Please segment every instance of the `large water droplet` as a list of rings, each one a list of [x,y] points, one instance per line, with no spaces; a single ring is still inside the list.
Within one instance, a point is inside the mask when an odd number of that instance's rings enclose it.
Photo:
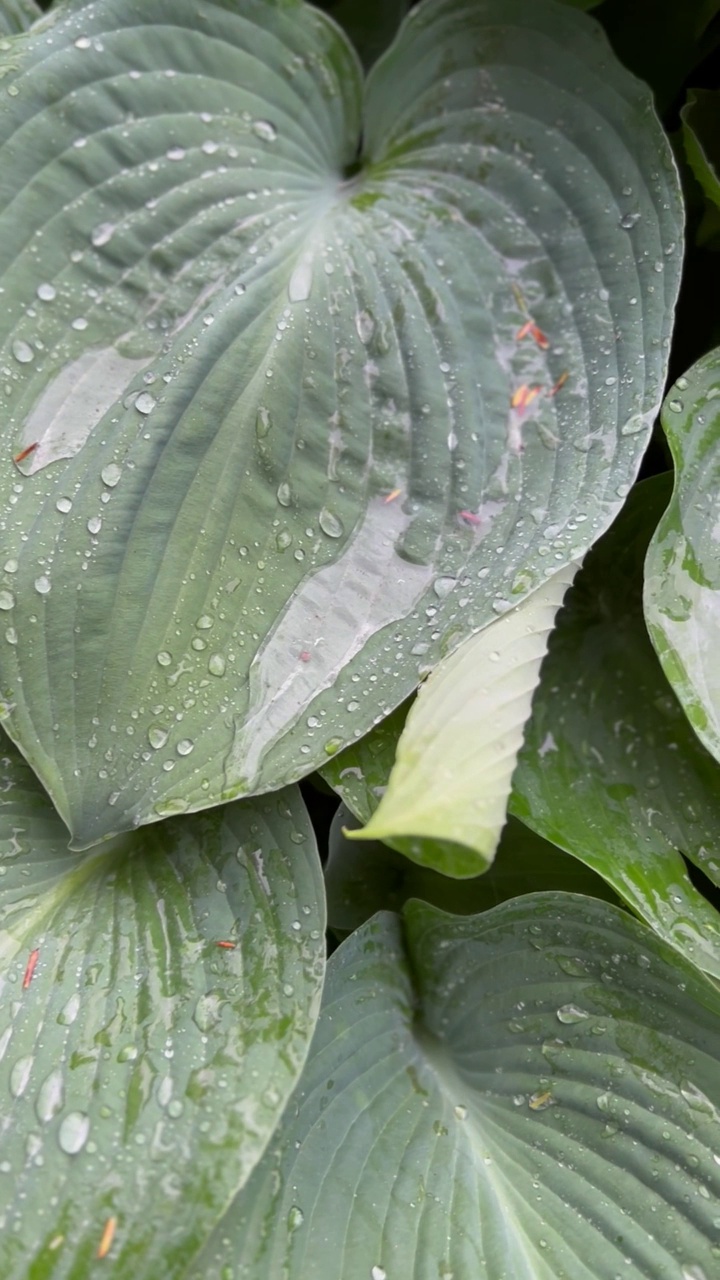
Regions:
[[[91,234],[91,241],[94,247],[100,247],[108,243],[111,239],[116,229],[115,224],[108,222],[104,222],[95,227]]]
[[[34,1060],[32,1055],[20,1057],[14,1065],[10,1073],[9,1084],[10,1092],[14,1098],[20,1098],[24,1093],[28,1084]]]
[[[355,327],[361,342],[365,345],[369,343],[373,335],[375,327],[375,322],[371,314],[367,310],[356,312],[355,321]]]
[[[4,589],[0,591],[0,610],[11,610],[15,605],[15,597],[11,591]]]
[[[61,1025],[67,1026],[72,1024],[76,1018],[80,1008],[80,994],[76,992],[71,995],[63,1008],[57,1016],[57,1022]]]
[[[116,486],[120,479],[122,474],[120,466],[113,462],[101,470],[101,480],[106,486],[112,488]]]
[[[312,262],[304,261],[298,264],[292,273],[288,285],[288,297],[291,302],[299,302],[307,300],[310,296],[313,279]]]
[[[217,677],[222,677],[226,669],[226,658],[221,654],[216,653],[211,655],[208,662],[208,669],[211,674]]]
[[[327,508],[323,508],[319,513],[318,522],[321,529],[328,537],[335,538],[341,538],[344,532],[344,528],[340,518]]]
[[[57,297],[57,292],[54,286],[47,282],[42,282],[37,288],[36,292],[39,300],[48,302],[53,300]]]
[[[135,401],[135,407],[137,411],[144,415],[149,415],[156,406],[156,399],[148,392],[143,391],[139,394]]]
[[[588,1012],[575,1004],[570,1003],[558,1008],[556,1015],[558,1020],[564,1024],[573,1024],[585,1020],[590,1016]]]
[[[177,744],[176,750],[179,755],[186,756],[192,752],[194,748],[194,744],[192,740],[188,739],[182,739]]]
[[[633,228],[639,221],[641,216],[637,211],[636,213],[625,213],[620,219],[619,225],[623,229],[628,230]]]
[[[58,1142],[62,1151],[69,1155],[75,1155],[81,1151],[87,1140],[90,1128],[90,1121],[87,1114],[77,1111],[72,1111],[64,1118],[60,1126],[58,1134]]]
[[[288,1229],[291,1233],[299,1229],[302,1225],[304,1221],[304,1214],[299,1206],[293,1205],[288,1212],[287,1223]]]
[[[672,412],[677,413],[682,413],[684,409],[683,401],[675,398],[668,401],[668,407]]]
[[[24,364],[30,363],[34,360],[35,354],[34,350],[28,343],[20,339],[13,341],[11,349],[13,355],[18,362]]]
[[[43,1122],[49,1122],[62,1107],[64,1103],[64,1083],[61,1071],[56,1069],[49,1074],[41,1085],[36,1102],[36,1111],[39,1119]]]
[[[257,119],[252,126],[252,132],[260,139],[267,142],[274,142],[277,138],[277,129],[269,120]]]
[[[155,749],[160,749],[166,744],[169,735],[167,730],[158,726],[152,726],[148,731],[148,740],[151,746]]]
[[[51,588],[51,583],[47,575],[41,575],[35,580],[34,585],[36,590],[39,594],[44,595],[50,592]]]
[[[263,406],[259,406],[256,417],[256,434],[259,439],[265,438],[271,429],[272,425],[272,420],[269,410]]]
[[[280,504],[285,507],[289,507],[292,500],[292,494],[290,486],[287,482],[283,482],[278,486],[277,493],[277,499]]]

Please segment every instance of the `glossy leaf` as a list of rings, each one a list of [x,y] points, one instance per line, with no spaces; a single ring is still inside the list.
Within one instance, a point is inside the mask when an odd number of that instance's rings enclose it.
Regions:
[[[267,800],[235,804],[192,819],[174,819],[138,834],[119,838],[86,856],[66,852],[67,834],[26,764],[5,741],[0,769],[0,1087],[3,1097],[0,1150],[0,1273],[5,1280],[73,1280],[95,1274],[93,1261],[110,1239],[106,1265],[115,1280],[175,1280],[264,1151],[304,1061],[317,1015],[324,964],[322,879],[309,821],[297,792],[289,789]]]
[[[0,35],[12,35],[24,31],[42,15],[40,8],[33,0],[0,0]],[[11,50],[0,42],[0,79],[3,74],[3,64]]]
[[[331,759],[321,770],[321,776],[341,798],[361,825],[369,822],[385,792],[399,742],[412,702],[408,700],[386,717],[369,733]]]
[[[188,1280],[216,1280],[231,1274],[254,1280],[280,1275],[290,1280],[450,1280],[534,1280],[675,1277],[693,1280],[714,1275],[720,1170],[716,1156],[720,1101],[720,996],[709,982],[646,929],[613,907],[572,895],[542,894],[503,904],[483,916],[457,919],[418,902],[407,904],[402,922],[387,913],[376,917],[331,957],[321,1017],[303,1078],[274,1143],[191,1270]]]
[[[676,484],[672,499],[655,533],[648,552],[645,581],[645,612],[648,628],[664,670],[701,742],[720,761],[720,556],[717,549],[720,538],[720,348],[702,358],[669,392],[663,408],[662,420],[676,467]]]
[[[421,687],[402,731],[385,793],[365,829],[352,834],[363,839],[390,840],[413,860],[449,875],[460,877],[480,874],[492,860],[504,825],[511,781],[551,629],[565,593],[578,567],[571,564],[553,576],[527,599],[466,642],[438,666]],[[433,847],[427,841],[444,842]]]
[[[324,869],[327,897],[328,924],[336,933],[344,935],[356,929],[379,910],[399,910],[409,898],[418,898],[452,914],[465,915],[488,909],[507,899],[534,891],[562,890],[617,902],[617,897],[605,882],[581,862],[544,840],[517,819],[510,817],[504,827],[499,845],[491,866],[485,873],[472,879],[459,881],[411,861],[393,848],[379,842],[348,840],[342,829],[357,827],[357,821],[345,806],[341,805],[331,824],[328,859]]]
[[[575,855],[607,879],[619,895],[665,939],[710,973],[720,977],[720,915],[691,884],[682,854],[698,866],[716,886],[720,884],[717,836],[720,829],[720,767],[698,742],[664,676],[645,629],[642,611],[642,571],[648,541],[668,498],[668,476],[638,485],[612,530],[594,547],[568,596],[551,641],[514,779],[510,810],[547,839]]]
[[[413,690],[419,674],[558,569],[581,554],[610,520],[638,466],[660,398],[680,264],[681,213],[676,172],[646,91],[617,64],[593,21],[569,7],[536,0],[427,0],[412,11],[391,51],[374,66],[363,95],[358,62],[334,23],[300,1],[59,0],[48,31],[23,40],[23,60],[9,80],[0,141],[2,284],[0,396],[8,450],[0,470],[3,560],[0,683],[11,734],[40,775],[79,847],[147,821],[282,785],[315,768]],[[362,117],[364,155],[355,175]]]
[[[410,0],[327,0],[318,6],[326,9],[335,21],[342,26],[361,57],[365,68],[370,67],[392,42],[410,6]]]

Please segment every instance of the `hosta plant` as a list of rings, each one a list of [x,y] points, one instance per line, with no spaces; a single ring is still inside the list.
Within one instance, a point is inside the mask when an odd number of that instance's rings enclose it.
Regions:
[[[0,0],[0,614],[0,1093],[0,1274],[4,1280],[306,1280],[615,1280],[710,1280],[719,1255],[720,1009],[718,688],[711,657],[720,615],[712,543],[717,540],[718,358],[710,355],[676,384],[662,413],[677,474],[634,484],[663,399],[681,273],[684,217],[678,169],[648,86],[622,65],[587,5],[547,0],[434,0],[310,5],[301,0],[54,0]],[[323,788],[345,802],[328,838],[318,816]]]

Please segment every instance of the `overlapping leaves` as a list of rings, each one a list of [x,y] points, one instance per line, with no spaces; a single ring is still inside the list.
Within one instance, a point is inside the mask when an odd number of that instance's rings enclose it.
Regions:
[[[320,1021],[305,1073],[273,1144],[190,1272],[191,1280],[218,1280],[233,1272],[252,1280],[283,1275],[288,1279],[431,1280],[473,1276],[473,1280],[602,1280],[620,1274],[634,1280],[667,1275],[693,1280],[713,1275],[720,1171],[715,1153],[720,1101],[720,1005],[717,992],[695,969],[618,909],[580,897],[553,893],[510,901],[479,917],[456,919],[418,902],[407,904],[401,921],[387,913],[377,916],[349,939],[331,959]]]
[[[41,777],[80,847],[115,831],[295,779],[362,732],[413,689],[420,671],[586,549],[617,508],[636,469],[660,395],[679,269],[681,217],[675,172],[646,90],[620,69],[594,23],[570,7],[520,0],[425,0],[362,88],[358,62],[336,26],[311,7],[246,0],[61,0],[39,29],[6,52],[1,146],[2,411],[7,453],[0,471],[4,544],[0,678],[8,729]]]

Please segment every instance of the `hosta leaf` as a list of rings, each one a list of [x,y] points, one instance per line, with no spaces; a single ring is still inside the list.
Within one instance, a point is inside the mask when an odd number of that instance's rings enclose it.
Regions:
[[[603,880],[577,859],[544,840],[518,820],[510,817],[504,827],[499,845],[491,866],[485,873],[469,880],[457,880],[409,860],[394,849],[379,842],[358,842],[347,839],[342,830],[359,825],[348,809],[342,804],[331,824],[328,859],[324,869],[327,898],[328,924],[336,933],[344,935],[356,929],[380,909],[399,910],[409,898],[418,898],[442,909],[460,915],[476,913],[518,895],[540,890],[559,889],[617,901],[616,896]]]
[[[672,1277],[697,1280],[715,1273],[720,1168],[716,1156],[720,1101],[720,996],[705,979],[643,927],[613,907],[574,895],[542,894],[503,904],[483,916],[458,919],[416,902],[406,905],[403,923],[388,914],[375,917],[332,956],[320,1019],[305,1073],[274,1143],[190,1272],[189,1280],[215,1280],[234,1274],[252,1280],[283,1276],[290,1280],[450,1280],[537,1280]]]
[[[648,628],[663,668],[699,738],[716,759],[720,760],[720,557],[717,550],[720,537],[720,348],[703,357],[669,392],[664,404],[662,420],[675,463],[676,483],[672,499],[651,542],[646,563],[644,602]]]
[[[642,569],[648,541],[668,497],[667,476],[638,485],[614,527],[590,553],[558,617],[514,778],[510,809],[537,832],[578,857],[608,880],[618,894],[666,940],[712,974],[720,977],[720,915],[691,884],[682,855],[694,862],[716,885],[720,885],[717,839],[720,828],[720,767],[697,741],[655,657],[642,616]]]
[[[34,0],[0,0],[0,36],[22,32],[41,16],[41,10]],[[4,58],[10,51],[10,47],[5,47],[3,42],[0,42],[0,76],[2,72],[2,65]]]
[[[261,1154],[297,1079],[317,1016],[324,954],[322,881],[312,832],[299,795],[290,789],[264,801],[242,802],[191,819],[176,819],[119,839],[86,856],[66,852],[66,832],[24,761],[4,742],[0,786],[0,1086],[4,1099],[0,1124],[0,1275],[6,1280],[67,1280],[94,1275],[93,1260],[111,1239],[107,1263],[115,1280],[171,1280],[179,1276]]]
[[[368,825],[355,837],[390,841],[414,860],[446,874],[460,877],[480,874],[492,860],[504,824],[511,781],[553,620],[578,567],[571,564],[555,575],[527,599],[466,642],[437,667],[420,690],[402,732],[386,790]]]
[[[674,164],[645,90],[616,63],[595,23],[572,8],[538,0],[427,0],[412,11],[391,51],[374,66],[364,96],[357,60],[334,23],[299,0],[59,0],[42,32],[25,37],[0,120],[1,392],[7,452],[0,470],[4,553],[0,677],[9,731],[39,774],[80,847],[140,823],[281,785],[311,770],[411,692],[422,670],[585,550],[615,512],[637,467],[660,396],[680,263],[681,212]]]
[[[678,5],[677,0],[605,0],[602,11],[603,26],[608,33],[617,56],[652,87],[659,110],[664,112],[671,107],[690,71],[716,47],[720,28],[715,20],[720,10],[720,0],[692,0],[688,3]]]
[[[328,761],[321,770],[322,777],[336,792],[362,825],[369,822],[386,790],[397,748],[412,702],[408,700],[381,721],[372,731]]]

